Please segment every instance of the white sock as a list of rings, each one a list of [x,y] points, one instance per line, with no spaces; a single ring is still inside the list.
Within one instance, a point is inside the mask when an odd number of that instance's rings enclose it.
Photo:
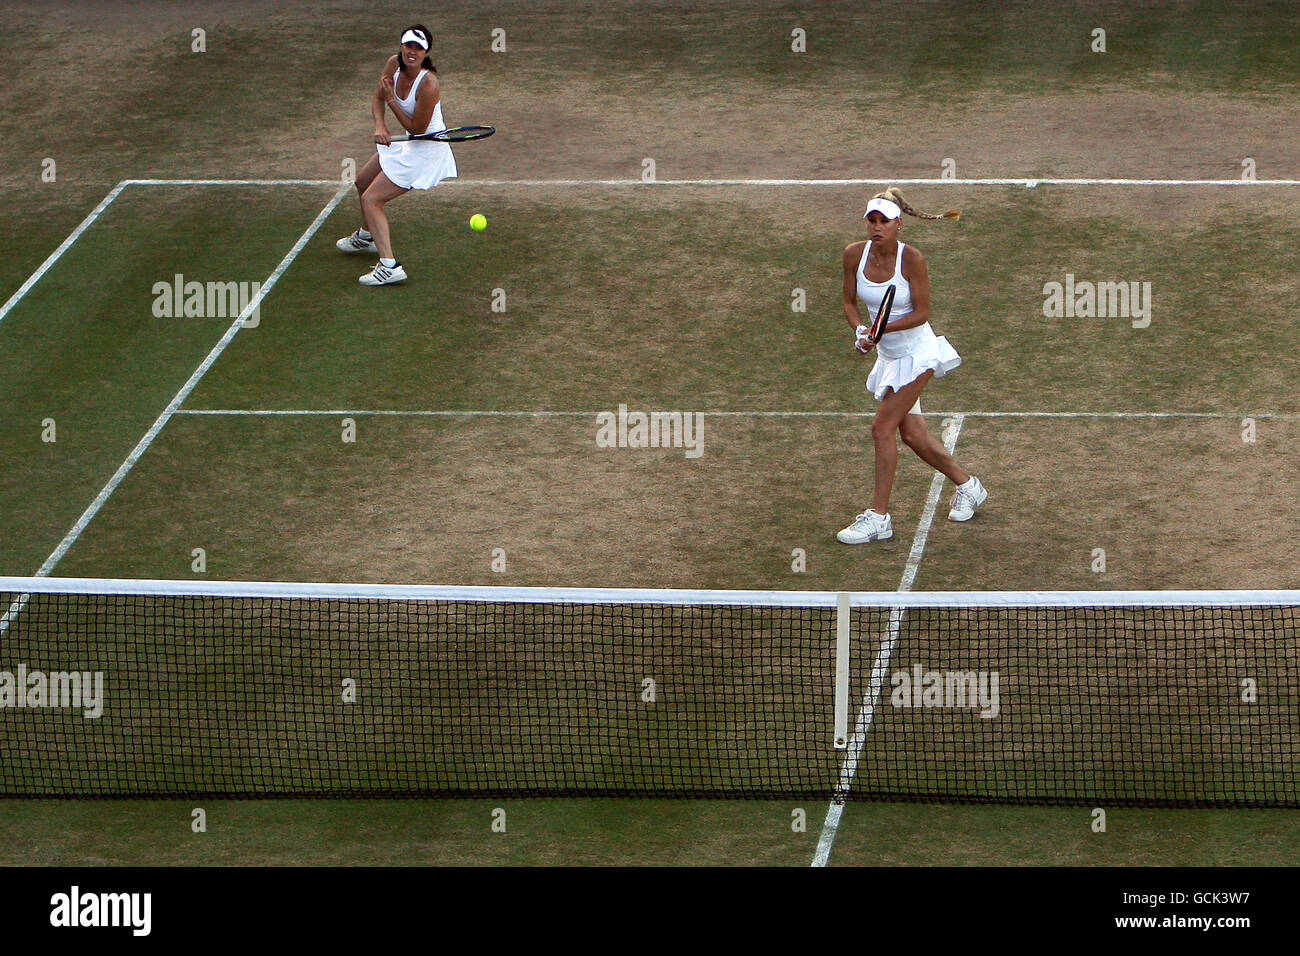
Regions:
[[[972,475],[968,480],[968,481],[959,486],[957,486],[961,489],[969,489],[973,488],[976,481],[976,477]]]
[[[357,232],[358,237],[364,240],[373,240],[373,235],[364,229],[359,229]]]
[[[388,268],[394,268],[397,264],[397,260],[394,258],[386,258],[380,257],[380,264]]]

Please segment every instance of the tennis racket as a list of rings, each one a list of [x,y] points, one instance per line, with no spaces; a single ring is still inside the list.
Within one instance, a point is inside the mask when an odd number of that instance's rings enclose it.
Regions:
[[[462,126],[421,134],[411,134],[395,136],[390,139],[394,142],[430,140],[440,142],[462,142],[482,139],[495,134],[495,127],[489,126]]]
[[[889,319],[895,292],[895,286],[891,284],[887,290],[867,336],[869,342],[876,345],[882,336]]]

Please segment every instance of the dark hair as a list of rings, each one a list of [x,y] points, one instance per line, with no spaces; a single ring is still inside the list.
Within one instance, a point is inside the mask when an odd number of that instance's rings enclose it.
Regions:
[[[428,28],[421,24],[415,24],[404,29],[400,35],[404,35],[408,30],[420,32],[431,44],[432,33]],[[436,73],[436,68],[426,51],[426,55],[423,60],[422,67],[432,72]],[[401,53],[401,45],[399,41],[399,67],[402,62]]]

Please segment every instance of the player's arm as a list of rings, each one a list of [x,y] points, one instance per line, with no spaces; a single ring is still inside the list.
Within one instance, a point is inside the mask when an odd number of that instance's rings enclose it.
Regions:
[[[902,269],[904,278],[908,280],[913,309],[910,314],[888,321],[886,328],[886,332],[895,332],[920,326],[929,320],[930,304],[930,286],[927,267],[923,254],[912,246],[908,245],[904,250]]]
[[[395,97],[387,102],[393,114],[406,131],[411,134],[421,134],[427,129],[440,96],[440,88],[435,75],[427,72],[416,95],[414,116],[408,118],[396,104]]]
[[[857,300],[857,280],[856,273],[865,245],[864,241],[853,243],[846,247],[843,256],[843,310],[849,325],[855,330],[863,324]]]
[[[855,333],[857,350],[864,353],[871,351],[874,345],[864,337],[867,327],[863,322],[858,305],[857,294],[857,267],[861,260],[866,244],[864,240],[846,246],[843,256],[843,289],[842,294],[843,308],[846,319]]]
[[[377,83],[375,93],[372,99],[371,110],[375,126],[374,134],[375,142],[388,145],[391,141],[386,121],[386,105],[395,94],[393,87],[392,77],[399,58],[395,55],[390,57],[384,70]]]

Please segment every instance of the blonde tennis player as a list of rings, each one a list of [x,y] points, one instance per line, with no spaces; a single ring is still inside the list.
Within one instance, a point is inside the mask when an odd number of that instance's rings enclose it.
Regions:
[[[338,249],[350,253],[378,252],[380,259],[373,269],[358,280],[365,286],[378,286],[404,282],[408,275],[393,255],[385,204],[412,189],[426,190],[457,174],[457,166],[449,144],[433,141],[392,142],[387,123],[387,110],[391,112],[406,132],[416,135],[445,129],[437,72],[428,55],[432,34],[419,23],[402,32],[398,55],[390,57],[379,80],[371,106],[375,123],[374,136],[377,151],[359,170],[355,184],[361,202],[362,228],[337,242]]]
[[[930,290],[926,262],[920,251],[899,241],[903,213],[927,219],[957,218],[961,213],[954,210],[940,216],[916,212],[893,187],[871,199],[865,212],[870,240],[849,244],[843,255],[843,307],[848,324],[855,330],[857,351],[868,354],[874,347],[878,356],[866,384],[879,403],[872,427],[875,464],[873,505],[837,534],[838,541],[851,545],[892,538],[892,523],[888,508],[898,460],[895,432],[925,462],[951,479],[957,485],[948,519],[955,521],[969,521],[988,495],[980,481],[966,471],[927,429],[920,407],[920,395],[929,381],[958,367],[962,359],[943,336],[936,336],[929,323]],[[895,289],[890,318],[877,343],[869,341],[867,321],[875,316],[891,284]]]

